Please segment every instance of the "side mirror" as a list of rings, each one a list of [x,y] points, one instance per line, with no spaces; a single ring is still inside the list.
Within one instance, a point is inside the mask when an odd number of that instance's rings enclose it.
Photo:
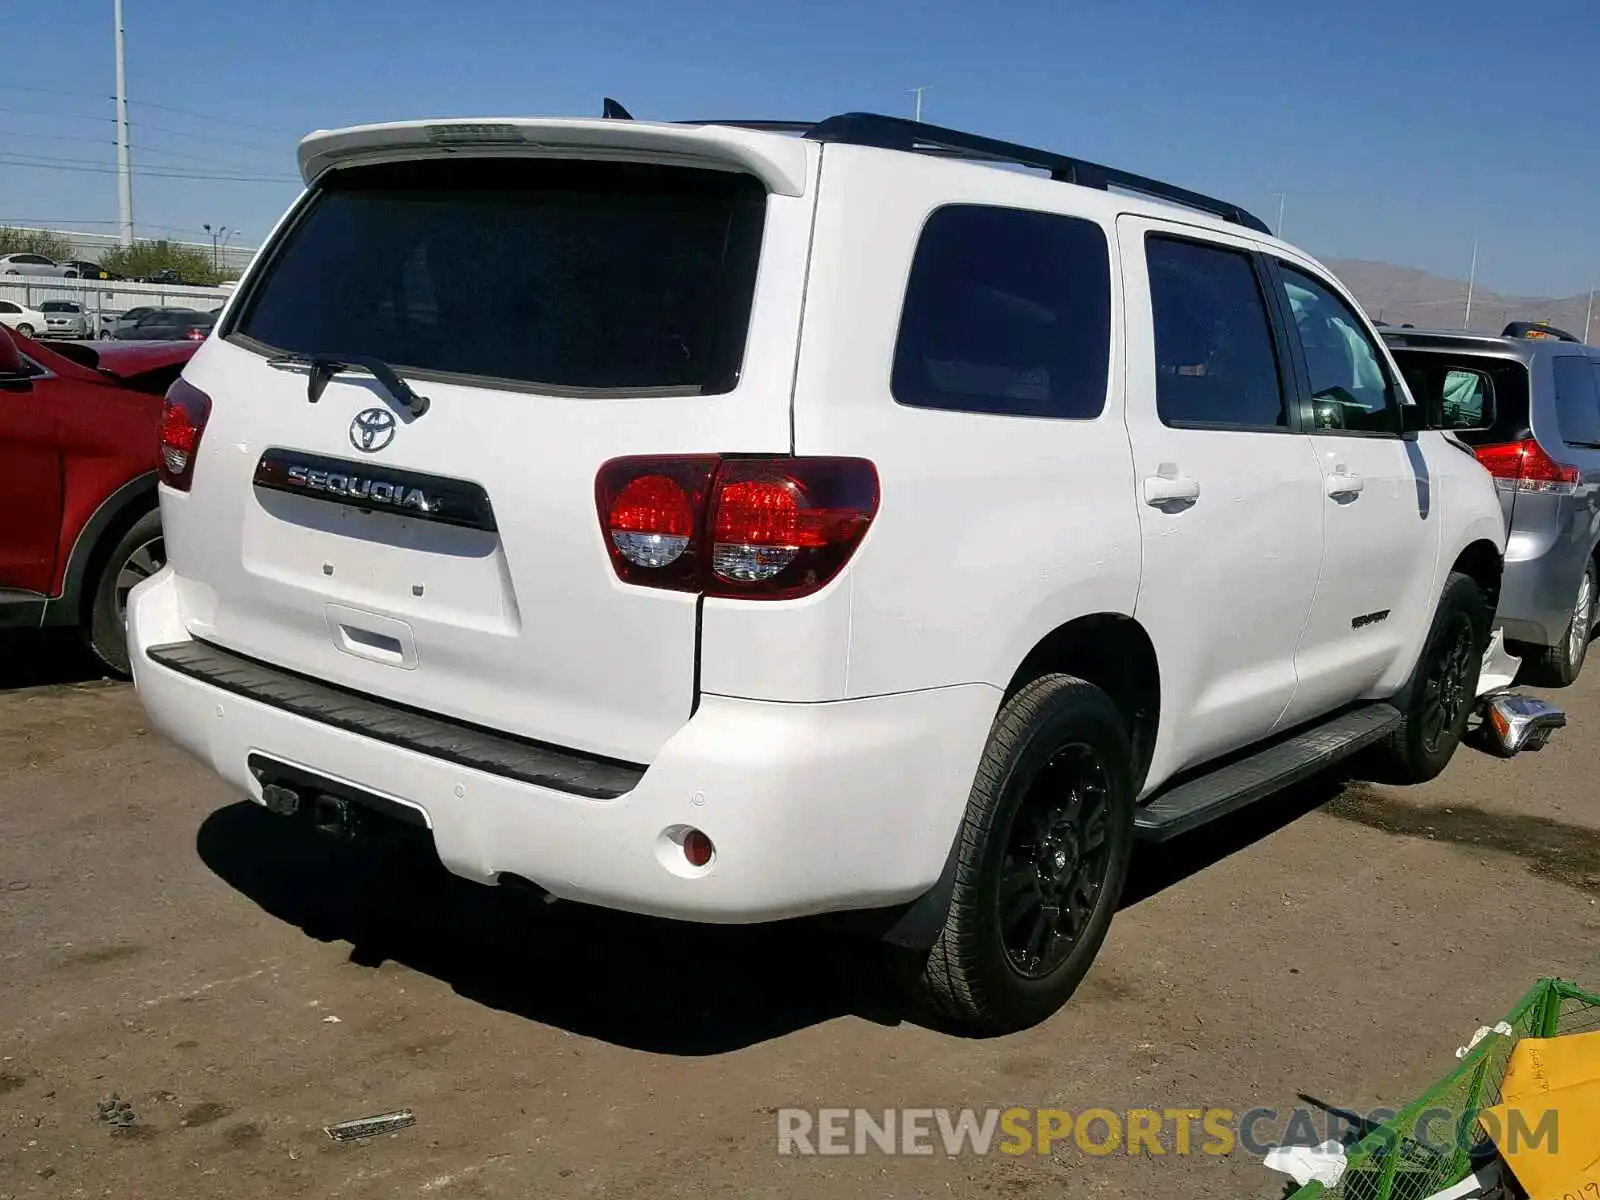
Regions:
[[[11,336],[9,329],[0,324],[0,385],[14,384],[31,380],[31,372]]]
[[[1441,371],[1439,367],[1414,365],[1403,371],[1416,403],[1401,406],[1402,429],[1406,434],[1428,429],[1462,432],[1487,430],[1494,425],[1497,412],[1493,379],[1488,373],[1467,367],[1454,367]]]
[[[1496,408],[1493,380],[1487,373],[1467,368],[1452,368],[1446,372],[1443,381],[1439,428],[1456,431],[1477,431],[1490,429],[1495,424]]]

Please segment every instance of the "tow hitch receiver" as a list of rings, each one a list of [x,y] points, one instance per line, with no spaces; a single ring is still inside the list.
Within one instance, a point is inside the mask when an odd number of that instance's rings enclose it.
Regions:
[[[1478,733],[1483,748],[1499,756],[1508,758],[1522,751],[1537,751],[1542,749],[1556,730],[1566,726],[1566,716],[1560,708],[1538,698],[1502,691],[1480,697],[1479,711],[1482,718]]]
[[[345,799],[327,794],[318,794],[312,804],[313,823],[318,832],[343,840],[355,840],[359,832],[359,816],[354,805]]]

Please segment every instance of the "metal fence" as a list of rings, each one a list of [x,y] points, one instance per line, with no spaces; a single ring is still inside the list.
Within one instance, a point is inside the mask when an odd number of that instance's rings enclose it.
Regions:
[[[230,290],[218,287],[184,286],[116,281],[98,281],[27,276],[0,276],[0,297],[36,310],[44,301],[59,300],[77,302],[90,317],[93,330],[97,333],[114,317],[134,307],[180,307],[206,312],[218,308],[230,294]]]

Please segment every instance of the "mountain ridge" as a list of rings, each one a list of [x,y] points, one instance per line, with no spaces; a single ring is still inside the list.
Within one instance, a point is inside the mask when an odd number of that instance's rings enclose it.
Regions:
[[[1374,319],[1397,325],[1407,323],[1426,328],[1469,329],[1477,332],[1498,333],[1511,321],[1543,321],[1584,338],[1589,293],[1565,297],[1526,296],[1495,292],[1480,281],[1473,288],[1471,326],[1464,325],[1468,281],[1445,278],[1420,269],[1370,260],[1325,260],[1325,265],[1334,272]]]

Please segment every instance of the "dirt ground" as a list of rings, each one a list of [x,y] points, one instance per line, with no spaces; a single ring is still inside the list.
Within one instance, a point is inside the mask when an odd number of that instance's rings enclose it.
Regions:
[[[0,650],[0,1197],[750,1196],[773,1197],[1281,1196],[1284,1182],[1247,1153],[1088,1156],[1068,1142],[1048,1156],[779,1156],[776,1110],[791,1107],[1288,1108],[1302,1095],[1351,1108],[1403,1103],[1453,1062],[1452,1051],[1547,973],[1600,984],[1600,668],[1560,697],[1573,723],[1547,751],[1505,763],[1463,751],[1440,781],[1407,791],[1321,781],[1138,860],[1125,908],[1077,998],[1043,1027],[1000,1040],[961,1040],[906,1019],[866,948],[805,924],[753,930],[697,929],[530,901],[443,877],[401,857],[354,853],[252,807],[148,728],[130,687],[95,679],[62,643],[8,639]],[[322,1131],[330,1122],[408,1108],[415,1126],[362,1142],[335,1144]],[[135,1123],[116,1131],[97,1117],[97,1103],[114,1092],[130,1104]]]

